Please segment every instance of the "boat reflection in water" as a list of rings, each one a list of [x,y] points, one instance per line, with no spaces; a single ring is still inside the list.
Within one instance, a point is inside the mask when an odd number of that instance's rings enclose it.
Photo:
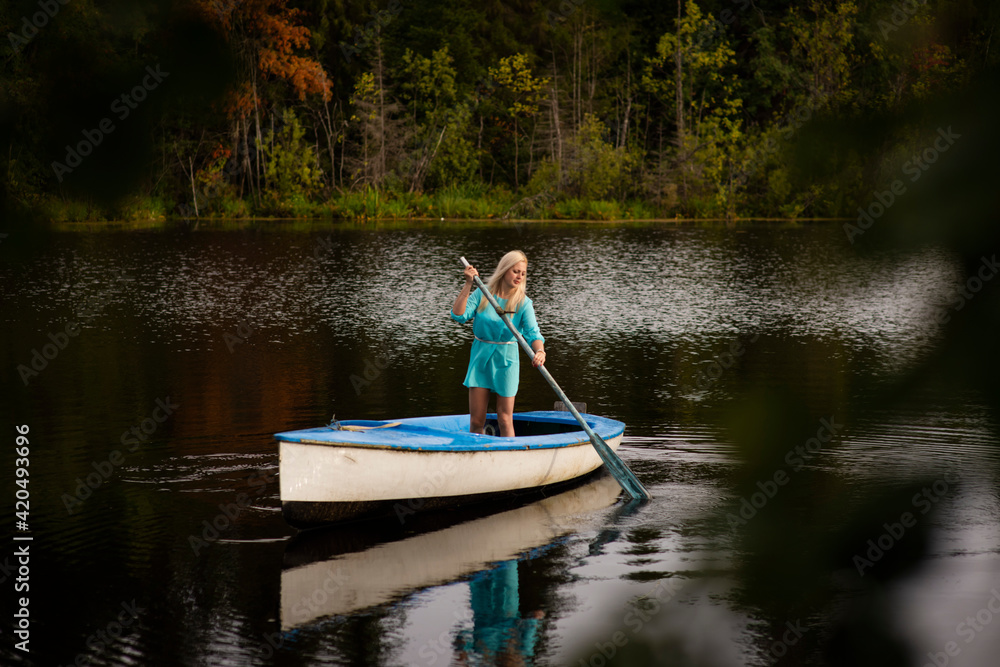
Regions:
[[[476,655],[513,653],[526,657],[532,656],[543,612],[533,610],[521,615],[517,562],[563,537],[574,532],[607,528],[607,511],[617,500],[622,489],[612,477],[601,471],[598,476],[559,494],[487,516],[457,512],[421,513],[407,520],[404,533],[400,522],[322,529],[300,533],[287,546],[281,580],[281,626],[284,633],[330,617],[353,614],[372,607],[398,602],[421,590],[467,578],[469,582],[469,608],[463,612],[470,621],[454,640],[460,664]]]

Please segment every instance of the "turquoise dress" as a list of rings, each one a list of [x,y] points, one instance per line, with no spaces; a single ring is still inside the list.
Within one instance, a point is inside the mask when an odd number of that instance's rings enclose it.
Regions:
[[[534,615],[522,617],[520,608],[518,562],[514,560],[507,560],[490,569],[476,573],[469,583],[471,609],[473,613],[473,627],[464,629],[458,633],[456,644],[467,657],[467,664],[476,665],[518,664],[533,665],[534,652],[542,624],[541,619]],[[519,657],[520,661],[515,662],[514,657]]]
[[[477,290],[468,298],[465,312],[460,317],[449,310],[452,319],[461,323],[473,320],[473,341],[469,366],[464,383],[466,387],[484,387],[504,397],[514,397],[518,389],[520,348],[513,334],[492,307],[488,305],[482,312],[476,312],[482,297],[482,290]],[[529,344],[536,340],[544,341],[538,327],[531,299],[527,295],[516,313],[509,315],[514,325]],[[504,308],[507,300],[498,298],[497,302]]]

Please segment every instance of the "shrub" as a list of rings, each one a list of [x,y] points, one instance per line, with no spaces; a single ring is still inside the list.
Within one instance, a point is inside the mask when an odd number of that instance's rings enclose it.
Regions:
[[[570,143],[569,158],[566,165],[566,179],[572,192],[586,199],[600,200],[609,197],[624,199],[634,188],[635,175],[641,164],[641,156],[638,151],[614,147],[603,138],[607,131],[603,123],[593,115],[587,114],[576,137]]]
[[[279,201],[295,196],[308,197],[314,194],[320,183],[320,173],[313,146],[304,139],[305,131],[292,110],[288,109],[282,113],[282,124],[276,131],[269,130],[264,140],[265,170],[267,189]]]
[[[620,207],[617,201],[595,200],[589,202],[587,207],[586,214],[589,219],[604,220],[617,220],[622,218]]]

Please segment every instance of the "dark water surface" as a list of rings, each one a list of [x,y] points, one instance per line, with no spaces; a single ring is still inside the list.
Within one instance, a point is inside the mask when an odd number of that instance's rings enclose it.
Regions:
[[[943,335],[938,319],[962,278],[956,260],[942,249],[856,255],[837,226],[768,225],[683,227],[652,224],[418,224],[377,226],[272,222],[226,228],[174,226],[148,231],[57,231],[21,244],[13,235],[0,246],[0,301],[5,535],[14,534],[14,426],[30,427],[30,654],[13,649],[11,607],[4,606],[3,663],[46,665],[604,665],[612,655],[626,664],[821,664],[834,644],[828,610],[777,606],[775,591],[745,575],[746,544],[726,517],[738,516],[740,461],[748,458],[732,428],[753,416],[756,397],[791,392],[814,429],[831,424],[835,437],[784,473],[817,482],[780,489],[781,499],[837,514],[879,485],[925,480],[933,494],[908,507],[929,539],[930,560],[883,591],[885,615],[918,666],[944,655],[952,665],[994,665],[1000,648],[1000,619],[985,613],[1000,582],[997,429],[979,396],[944,377],[922,382],[910,401],[859,411],[895,376],[930,356]],[[275,432],[321,425],[331,418],[374,419],[460,413],[468,408],[463,379],[472,332],[446,318],[461,281],[460,254],[487,273],[504,252],[517,246],[529,255],[529,282],[553,373],[570,397],[628,425],[621,454],[655,497],[645,506],[626,505],[608,477],[533,504],[437,514],[296,535],[280,517]],[[852,557],[869,549],[863,538],[826,571],[845,610],[861,585],[879,575],[877,561],[862,578]],[[517,410],[550,409],[554,397],[544,381],[523,363]],[[16,541],[0,550],[4,604],[15,600]],[[802,541],[791,529],[773,536],[773,557],[795,564]]]

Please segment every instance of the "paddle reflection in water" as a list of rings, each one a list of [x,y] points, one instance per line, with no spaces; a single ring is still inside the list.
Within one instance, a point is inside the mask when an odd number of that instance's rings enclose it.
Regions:
[[[543,616],[541,610],[522,610],[518,576],[518,561],[533,559],[562,538],[576,532],[601,530],[609,520],[607,511],[619,498],[621,489],[613,478],[602,472],[594,478],[557,495],[488,516],[449,512],[426,516],[427,525],[414,524],[419,534],[387,537],[386,529],[365,532],[358,527],[342,527],[302,532],[286,548],[281,579],[280,629],[287,635],[305,631],[329,618],[353,614],[382,605],[395,605],[425,589],[469,578],[468,606],[454,615],[460,622],[451,643],[461,664],[480,664],[488,653],[528,659],[533,655]]]

